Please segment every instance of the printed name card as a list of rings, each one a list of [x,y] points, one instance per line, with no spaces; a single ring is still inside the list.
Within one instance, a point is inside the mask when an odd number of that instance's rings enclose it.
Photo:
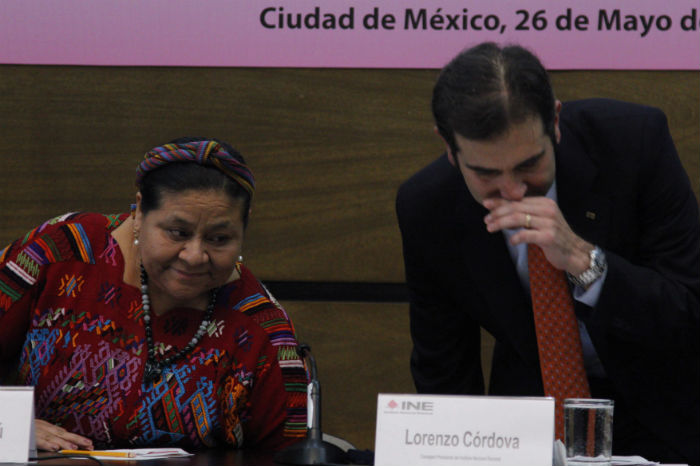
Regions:
[[[551,466],[554,434],[554,398],[420,395],[393,394],[378,394],[375,452],[375,466],[443,466],[447,465],[492,466]]]
[[[30,456],[36,457],[36,446],[34,434],[34,387],[0,387],[0,463],[27,463]]]

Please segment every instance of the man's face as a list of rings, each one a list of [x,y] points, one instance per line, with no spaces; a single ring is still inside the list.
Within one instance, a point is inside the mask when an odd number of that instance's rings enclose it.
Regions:
[[[499,198],[511,201],[520,201],[526,196],[544,196],[552,184],[555,176],[555,165],[554,148],[550,137],[545,133],[541,119],[533,116],[518,124],[514,125],[504,134],[487,141],[467,139],[455,132],[455,138],[459,151],[456,155],[450,153],[450,161],[457,164],[469,190],[476,201],[482,204],[485,199]],[[559,134],[557,126],[555,133],[558,142]]]

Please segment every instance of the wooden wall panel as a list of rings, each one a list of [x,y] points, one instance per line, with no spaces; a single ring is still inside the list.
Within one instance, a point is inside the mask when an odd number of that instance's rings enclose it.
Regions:
[[[415,393],[409,366],[411,346],[407,305],[403,304],[372,303],[307,302],[291,301],[283,303],[295,325],[299,340],[310,345],[316,360],[322,389],[322,427],[325,432],[344,438],[360,449],[374,449],[377,393]],[[493,347],[493,337],[483,332],[482,339],[482,361],[487,382],[490,372],[490,364]]]
[[[279,280],[403,282],[403,270],[399,235],[394,212],[394,196],[399,183],[439,154],[443,148],[433,132],[429,106],[431,90],[437,70],[258,69],[0,66],[0,243],[4,244],[47,218],[70,210],[124,211],[134,197],[133,174],[141,155],[154,145],[182,135],[218,136],[240,149],[256,173],[259,187],[244,252],[247,262],[262,279]],[[666,111],[683,160],[698,194],[700,131],[698,111],[700,96],[697,72],[580,72],[553,72],[555,88],[562,99],[596,96],[616,97],[660,106]]]
[[[5,244],[47,218],[72,210],[125,211],[134,196],[133,174],[141,155],[154,145],[182,135],[218,136],[242,150],[258,178],[258,190],[244,251],[245,262],[264,280],[403,282],[403,269],[399,235],[394,213],[394,196],[399,183],[440,154],[442,147],[432,128],[429,101],[436,70],[251,69],[0,66],[0,244]],[[316,355],[324,389],[325,430],[354,442],[360,448],[373,448],[376,393],[413,391],[408,364],[410,345],[406,304],[285,302],[302,341],[310,343]],[[667,113],[675,141],[698,196],[700,176],[700,72],[644,72],[574,71],[551,73],[557,96],[564,100],[588,97],[611,97],[659,106]],[[488,367],[492,338],[484,335],[484,364]]]
[[[411,348],[409,331],[407,305],[401,304],[347,303],[327,302],[282,302],[295,324],[299,340],[310,345],[316,360],[322,393],[322,427],[325,432],[344,438],[360,449],[374,449],[377,393],[416,393],[410,374],[409,361]]]

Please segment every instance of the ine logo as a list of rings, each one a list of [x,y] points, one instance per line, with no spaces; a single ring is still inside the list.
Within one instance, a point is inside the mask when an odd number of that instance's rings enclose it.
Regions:
[[[407,413],[411,413],[423,414],[432,413],[434,408],[434,403],[430,401],[416,401],[404,400],[398,403],[394,400],[390,400],[387,406],[391,409],[395,411],[399,407],[401,412]]]

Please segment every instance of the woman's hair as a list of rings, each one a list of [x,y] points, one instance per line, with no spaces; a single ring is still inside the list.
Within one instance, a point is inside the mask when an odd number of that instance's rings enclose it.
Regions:
[[[164,194],[179,193],[188,190],[207,190],[224,191],[231,199],[243,201],[242,219],[245,228],[247,225],[252,196],[249,188],[244,186],[215,166],[208,164],[202,164],[186,160],[174,160],[146,171],[140,176],[137,182],[141,196],[141,211],[145,214],[160,207]],[[191,143],[206,142],[212,141],[219,144],[224,151],[238,163],[245,166],[245,161],[238,151],[225,142],[210,138],[192,137],[182,137],[169,142],[166,146],[192,147]]]

